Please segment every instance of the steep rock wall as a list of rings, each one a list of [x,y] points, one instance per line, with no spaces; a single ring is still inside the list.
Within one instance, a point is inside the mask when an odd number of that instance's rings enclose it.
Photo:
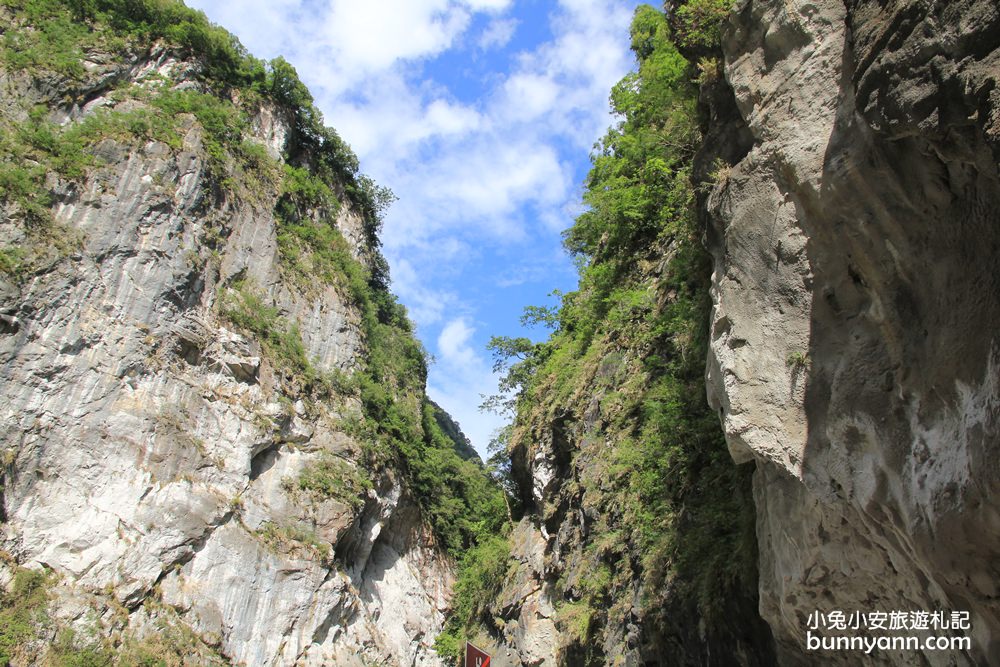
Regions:
[[[497,587],[496,601],[480,614],[475,640],[497,646],[498,665],[768,665],[774,662],[773,639],[757,612],[756,545],[750,477],[754,466],[732,466],[717,418],[704,399],[711,265],[702,243],[704,220],[695,214],[698,189],[692,178],[692,161],[705,136],[700,124],[697,60],[683,56],[666,14],[646,5],[635,12],[630,37],[639,68],[612,89],[612,105],[622,118],[595,147],[584,196],[588,208],[564,234],[567,248],[578,257],[581,277],[577,291],[564,295],[558,309],[528,309],[525,316],[554,328],[548,341],[504,340],[494,348],[515,358],[502,385],[515,387],[517,414],[508,439],[512,479],[524,517],[510,536],[511,565]]]
[[[991,664],[1000,660],[998,577],[1000,464],[998,457],[998,284],[1000,113],[1000,10],[990,2],[745,1],[738,3],[724,33],[725,77],[735,96],[737,114],[718,114],[719,123],[753,135],[753,147],[718,182],[706,203],[713,220],[714,302],[708,376],[709,400],[722,418],[730,450],[737,461],[757,460],[754,491],[759,523],[761,612],[774,631],[785,664],[813,664],[804,650],[805,619],[812,611],[971,611],[972,649],[966,652],[825,653],[829,664]]]
[[[363,365],[367,345],[357,304],[342,284],[297,281],[280,259],[275,203],[282,191],[275,180],[246,181],[229,167],[235,184],[222,187],[206,147],[206,130],[191,113],[179,115],[177,143],[109,135],[92,149],[99,160],[78,178],[48,174],[45,188],[53,193],[51,237],[40,239],[17,202],[7,201],[0,232],[5,248],[30,248],[19,273],[0,276],[2,399],[0,403],[0,449],[3,453],[2,540],[5,585],[16,567],[51,571],[49,614],[78,637],[156,637],[175,627],[197,638],[184,654],[248,665],[442,664],[430,647],[441,626],[450,593],[452,568],[398,472],[390,465],[364,469],[364,440],[347,426],[362,410],[351,391],[316,397],[269,351],[265,337],[234,324],[226,309],[235,303],[290,324],[314,375],[346,378]],[[84,76],[71,87],[79,103],[66,104],[64,79],[8,70],[1,72],[5,127],[25,121],[34,105],[45,105],[49,119],[70,128],[102,110],[160,113],[130,91],[201,90],[200,64],[159,46],[122,59],[91,52]],[[249,140],[279,161],[292,131],[291,111],[265,100],[244,108],[251,116]],[[371,479],[354,497],[314,497],[295,485],[304,470],[332,458],[348,480],[354,473]],[[343,196],[335,222],[358,259],[370,258],[358,213]],[[14,664],[32,664],[28,654]]]

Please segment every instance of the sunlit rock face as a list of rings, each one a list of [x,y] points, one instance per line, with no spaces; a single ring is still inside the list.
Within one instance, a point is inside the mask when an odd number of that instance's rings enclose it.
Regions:
[[[1000,89],[1000,11],[995,2],[756,1],[741,1],[724,33],[725,76],[735,96],[735,113],[719,120],[752,134],[752,144],[714,187],[707,204],[714,225],[710,241],[714,257],[712,339],[708,373],[709,399],[720,415],[735,460],[756,460],[755,495],[758,521],[761,611],[775,634],[785,664],[815,664],[816,655],[804,652],[806,620],[812,611],[970,611],[972,648],[964,652],[825,653],[827,664],[992,664],[1000,661],[1000,537],[998,431],[1000,427],[1000,224]]]
[[[322,401],[296,395],[296,388],[254,340],[220,315],[219,301],[234,283],[249,285],[287,321],[296,323],[307,357],[318,371],[350,374],[360,366],[365,347],[358,308],[337,286],[297,284],[280,267],[273,205],[279,193],[273,183],[259,192],[221,191],[208,174],[203,130],[193,116],[182,122],[181,146],[106,138],[97,147],[99,163],[80,179],[54,181],[56,224],[75,246],[19,282],[0,278],[0,450],[4,454],[1,546],[20,566],[49,569],[59,577],[51,613],[82,630],[156,634],[165,622],[187,626],[204,649],[243,665],[439,665],[431,646],[443,620],[453,578],[450,562],[439,549],[399,477],[390,467],[369,471],[372,487],[354,503],[306,498],[293,482],[308,463],[333,455],[352,468],[360,458],[361,443],[345,432],[344,419],[359,412],[356,398],[336,394]],[[98,109],[116,107],[107,82],[143,84],[169,74],[177,88],[196,86],[197,66],[155,48],[144,57],[122,64],[88,63],[86,105],[64,109],[58,84],[5,71],[0,78],[7,102],[18,94],[24,103],[0,109],[12,118],[33,104],[48,105],[61,122],[79,122]],[[274,158],[281,156],[291,121],[281,109],[262,103],[251,120],[252,136]],[[359,217],[345,201],[336,220],[356,257],[368,257]],[[3,216],[0,235],[15,243],[24,231]]]

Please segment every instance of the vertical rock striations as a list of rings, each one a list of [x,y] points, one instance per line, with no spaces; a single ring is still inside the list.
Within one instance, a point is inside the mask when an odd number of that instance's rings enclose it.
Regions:
[[[967,610],[972,614],[968,653],[894,652],[868,657],[855,653],[825,653],[828,663],[992,664],[1000,660],[998,589],[1000,464],[997,455],[1000,299],[998,295],[1000,111],[1000,10],[989,0],[950,2],[775,2],[755,0],[738,2],[724,34],[725,72],[739,114],[718,114],[716,126],[753,134],[753,148],[733,161],[706,201],[713,222],[713,307],[708,377],[709,401],[722,417],[730,450],[737,463],[754,459],[762,614],[774,632],[785,664],[813,663],[803,652],[806,616],[813,611]]]
[[[447,608],[453,576],[420,474],[422,457],[463,444],[425,429],[424,360],[403,312],[385,288],[384,266],[375,235],[383,193],[357,173],[356,157],[321,120],[293,70],[280,59],[267,66],[246,55],[233,38],[176,2],[124,10],[103,0],[84,10],[72,3],[8,2],[0,10],[5,39],[0,67],[3,195],[0,225],[0,451],[2,455],[2,526],[4,614],[29,614],[31,632],[4,620],[0,653],[18,665],[88,651],[134,665],[145,659],[260,665],[442,664],[431,648]]]

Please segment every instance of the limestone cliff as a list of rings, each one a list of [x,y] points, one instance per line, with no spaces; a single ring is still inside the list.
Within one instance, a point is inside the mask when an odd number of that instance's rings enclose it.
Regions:
[[[712,328],[708,375],[710,401],[723,420],[730,450],[737,461],[757,461],[754,485],[760,555],[761,608],[789,665],[802,658],[806,615],[817,610],[970,610],[973,649],[966,653],[826,654],[828,663],[995,664],[1000,658],[998,463],[998,274],[1000,119],[1000,10],[991,0],[951,2],[773,2],[738,2],[724,32],[725,78],[735,97],[715,107],[718,130],[752,135],[707,200],[714,260]]]
[[[361,665],[441,665],[431,647],[447,608],[453,574],[419,465],[423,457],[467,443],[459,432],[452,444],[421,416],[437,412],[423,398],[424,362],[402,310],[388,294],[375,229],[384,193],[358,174],[356,159],[321,120],[287,62],[256,62],[227,34],[178,4],[7,2],[0,10],[4,42],[0,67],[3,203],[0,225],[0,374],[3,584],[0,655],[17,666],[86,653],[125,664]]]

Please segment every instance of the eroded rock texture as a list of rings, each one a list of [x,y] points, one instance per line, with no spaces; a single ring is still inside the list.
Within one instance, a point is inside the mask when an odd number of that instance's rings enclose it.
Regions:
[[[452,579],[451,567],[392,468],[370,471],[372,487],[355,502],[309,497],[294,484],[304,467],[331,456],[353,470],[362,444],[344,432],[343,418],[359,413],[358,400],[346,394],[319,401],[296,397],[296,380],[281,371],[256,340],[223,318],[219,304],[237,281],[299,329],[306,356],[318,372],[353,373],[365,348],[358,309],[341,286],[296,283],[278,263],[274,183],[255,193],[225,191],[209,175],[202,128],[192,116],[182,118],[182,146],[109,137],[96,148],[100,162],[81,179],[54,181],[56,228],[78,240],[70,252],[38,267],[20,283],[0,281],[2,397],[0,401],[0,449],[3,453],[2,547],[21,567],[46,568],[58,575],[53,613],[81,632],[158,634],[164,622],[186,624],[201,641],[237,665],[440,664],[430,646],[442,622]],[[156,49],[128,63],[89,63],[84,106],[63,107],[59,86],[10,71],[1,76],[5,92],[21,96],[9,115],[43,103],[63,122],[79,122],[100,107],[117,108],[109,89],[131,83],[156,87],[165,77],[177,90],[196,86],[197,65]],[[285,147],[290,120],[282,109],[263,102],[252,117],[253,138],[277,159]],[[368,256],[358,216],[345,201],[336,220],[357,258]],[[26,242],[22,225],[0,221],[0,233],[7,242]]]
[[[947,2],[828,0],[814,2],[740,1],[724,35],[725,73],[739,112],[729,116],[730,135],[749,130],[753,142],[712,191],[708,204],[714,223],[714,307],[708,377],[709,400],[720,414],[736,461],[757,460],[754,492],[759,522],[761,611],[774,632],[785,664],[813,664],[816,656],[803,653],[806,616],[813,611],[970,610],[973,648],[960,655],[953,652],[825,653],[830,664],[996,664],[1000,659],[1000,514],[995,503],[1000,489],[998,368],[1000,311],[1000,182],[997,165],[1000,154],[1000,8],[990,0]]]

